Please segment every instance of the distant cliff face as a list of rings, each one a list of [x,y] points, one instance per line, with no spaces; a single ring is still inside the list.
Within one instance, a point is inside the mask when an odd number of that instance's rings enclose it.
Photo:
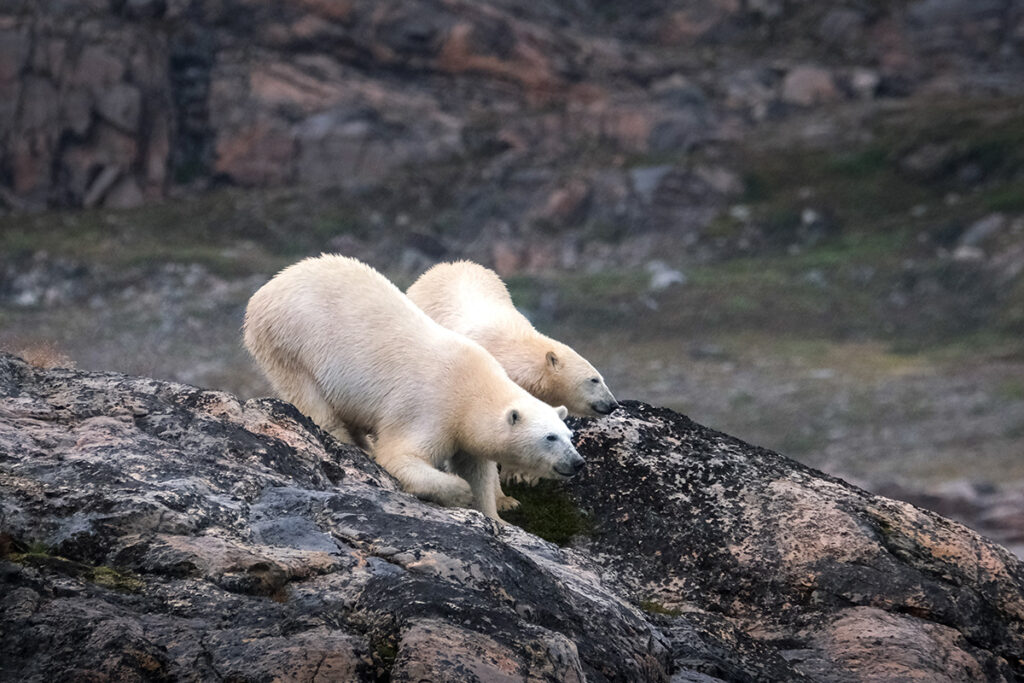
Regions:
[[[568,548],[558,548],[514,526],[496,527],[476,512],[436,508],[406,495],[362,453],[332,441],[289,406],[273,400],[240,401],[229,395],[149,379],[61,370],[41,371],[5,354],[0,357],[0,651],[2,680],[83,677],[99,680],[263,679],[520,680],[1013,680],[1024,675],[1024,569],[1008,552],[955,523],[905,504],[875,497],[774,454],[698,426],[675,413],[632,402],[607,420],[575,422],[578,447],[588,457],[588,469],[564,491],[587,521]]]
[[[608,154],[663,155],[710,141],[735,140],[760,120],[837,102],[914,93],[1019,92],[1024,10],[1012,0],[884,3],[683,2],[644,2],[624,13],[616,4],[596,0],[552,5],[505,0],[440,2],[189,0],[44,1],[8,3],[0,12],[0,200],[10,210],[45,206],[130,206],[162,195],[172,186],[197,180],[263,186],[297,183],[355,189],[375,186],[403,165],[454,161],[482,171],[488,160],[502,154],[527,167],[575,164],[580,148]],[[555,224],[569,219],[603,189],[571,186],[544,189],[542,216]],[[730,189],[728,179],[708,175],[676,180],[681,200]]]

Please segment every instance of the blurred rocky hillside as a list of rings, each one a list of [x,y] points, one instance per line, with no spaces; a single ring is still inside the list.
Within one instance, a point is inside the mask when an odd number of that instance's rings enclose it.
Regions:
[[[551,265],[561,257],[515,245],[521,232],[583,228],[593,235],[671,231],[690,245],[701,242],[722,209],[756,190],[732,150],[792,136],[827,144],[871,142],[875,114],[901,104],[991,97],[1013,102],[1024,90],[1024,3],[1019,0],[856,0],[822,3],[775,0],[644,0],[624,6],[604,0],[564,0],[556,2],[437,0],[410,2],[363,0],[14,0],[0,8],[0,204],[10,213],[49,207],[125,207],[223,184],[251,187],[295,185],[336,189],[357,197],[385,188],[393,202],[374,197],[385,220],[417,223],[435,241],[442,230],[454,240],[482,233],[509,241],[488,256],[507,270]],[[941,145],[901,151],[895,165],[931,180],[949,171],[970,185],[993,169]]]

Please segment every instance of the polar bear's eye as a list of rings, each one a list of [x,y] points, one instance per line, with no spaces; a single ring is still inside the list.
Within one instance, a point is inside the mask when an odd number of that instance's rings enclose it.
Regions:
[[[592,378],[591,377],[590,382],[596,384],[600,382],[599,378]]]
[[[550,442],[558,441],[557,440],[557,436],[554,434],[550,434],[546,436],[546,440]]]

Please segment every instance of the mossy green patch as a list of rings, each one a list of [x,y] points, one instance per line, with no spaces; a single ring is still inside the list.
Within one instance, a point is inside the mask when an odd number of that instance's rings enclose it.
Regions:
[[[637,606],[644,611],[649,613],[667,616],[678,616],[682,614],[680,610],[669,608],[653,600],[642,600],[637,603]]]
[[[592,534],[592,522],[558,483],[551,481],[542,481],[534,486],[515,483],[503,485],[503,491],[508,495],[516,498],[521,502],[518,509],[501,513],[502,518],[546,540],[562,546],[568,545],[574,536]]]
[[[382,637],[371,638],[372,656],[375,665],[377,669],[377,679],[384,681],[390,680],[392,670],[396,660],[398,652],[396,636],[389,634]]]
[[[106,588],[123,592],[137,592],[145,586],[143,581],[129,573],[117,570],[108,566],[96,566],[68,559],[55,554],[43,544],[32,543],[22,547],[23,552],[13,552],[8,555],[9,560],[18,564],[54,571],[58,573],[82,579]]]
[[[331,238],[348,233],[359,239],[369,234],[370,222],[363,207],[349,198],[303,190],[285,189],[252,191],[235,189],[223,189],[194,197],[151,204],[128,210],[96,209],[48,212],[0,218],[0,251],[16,256],[40,251],[109,267],[117,267],[164,262],[201,263],[216,272],[229,276],[276,270],[304,255],[322,252]]]
[[[98,566],[93,568],[87,579],[99,585],[115,590],[126,592],[136,592],[140,590],[145,586],[144,582],[128,573],[122,572],[106,566]]]
[[[1024,183],[1019,183],[998,187],[986,193],[983,198],[984,204],[986,208],[992,211],[1009,212],[1024,212]]]
[[[882,147],[876,145],[848,153],[842,153],[828,160],[828,167],[839,174],[852,178],[868,177],[885,171],[890,164],[889,151]]]
[[[999,397],[1004,400],[1015,401],[1020,401],[1024,400],[1024,380],[1017,378],[1008,378],[1000,382],[996,388],[996,392]]]

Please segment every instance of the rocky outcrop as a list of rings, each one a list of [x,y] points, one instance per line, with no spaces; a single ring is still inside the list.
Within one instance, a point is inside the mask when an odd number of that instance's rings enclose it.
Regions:
[[[602,583],[591,562],[573,551],[558,550],[514,527],[499,528],[473,512],[436,509],[397,491],[396,485],[359,451],[337,445],[287,405],[270,400],[241,403],[229,395],[145,379],[64,371],[40,372],[6,355],[0,362],[0,449],[2,465],[0,519],[10,541],[3,567],[2,650],[4,680],[48,680],[89,675],[115,679],[350,680],[389,676],[394,680],[462,680],[469,674],[488,681],[502,675],[542,680],[664,679],[669,667],[668,644],[662,634]]]
[[[625,410],[604,421],[584,423],[576,433],[580,452],[588,459],[588,469],[570,485],[571,494],[596,522],[593,537],[583,546],[625,583],[635,598],[649,600],[699,623],[722,622],[772,648],[793,670],[816,680],[1017,680],[1024,674],[1020,657],[1024,643],[1024,567],[1007,550],[934,513],[868,493],[778,455],[705,428],[671,411],[627,402]],[[740,669],[730,664],[712,673],[725,679],[741,678]]]
[[[213,678],[237,680],[749,680],[1010,680],[1023,674],[1024,569],[1008,552],[955,523],[905,504],[875,497],[779,456],[698,426],[678,414],[631,402],[609,420],[576,422],[578,446],[590,461],[584,475],[565,489],[589,518],[590,531],[560,549],[512,525],[496,526],[474,511],[440,509],[410,497],[360,451],[336,443],[286,404],[268,399],[241,402],[229,395],[150,379],[66,370],[40,370],[6,354],[0,358],[0,671],[3,680],[203,680]]]

